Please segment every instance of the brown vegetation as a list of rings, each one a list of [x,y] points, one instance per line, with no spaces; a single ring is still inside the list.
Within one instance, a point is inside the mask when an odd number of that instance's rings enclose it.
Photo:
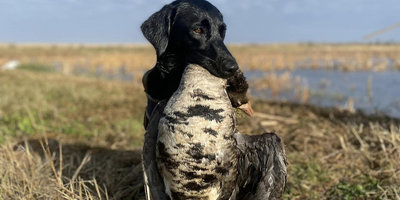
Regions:
[[[278,45],[229,45],[230,50],[237,60],[242,69],[249,70],[268,70],[287,69],[291,70],[299,68],[319,68],[348,71],[384,71],[390,69],[399,69],[400,57],[400,45],[370,45],[362,44],[344,45],[322,44],[280,44]],[[155,53],[153,48],[148,45],[116,45],[112,46],[92,45],[9,45],[4,44],[0,46],[0,64],[12,59],[16,59],[24,63],[38,63],[61,67],[63,72],[68,74],[75,68],[80,67],[84,67],[89,70],[94,71],[98,68],[109,72],[124,65],[128,71],[145,70],[149,69],[154,66],[155,60]]]
[[[73,77],[57,74],[22,71],[0,72],[0,144],[0,200],[29,199],[126,199],[143,197],[141,183],[140,150],[143,140],[142,116],[145,104],[145,96],[141,87],[135,84]],[[287,189],[285,193],[285,199],[399,199],[400,169],[400,121],[391,118],[375,116],[366,116],[358,112],[352,114],[334,109],[324,109],[311,106],[260,101],[252,99],[252,104],[255,111],[261,113],[252,118],[239,117],[239,131],[250,134],[258,134],[265,131],[276,131],[285,141],[289,164]]]

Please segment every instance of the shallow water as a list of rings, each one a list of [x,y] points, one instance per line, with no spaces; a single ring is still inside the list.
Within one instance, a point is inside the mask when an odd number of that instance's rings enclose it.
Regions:
[[[395,117],[400,118],[400,73],[395,70],[390,70],[383,72],[343,72],[330,70],[314,69],[300,69],[290,72],[292,79],[291,83],[295,85],[295,77],[301,77],[302,81],[302,87],[308,85],[310,97],[306,103],[322,106],[337,107],[344,107],[351,98],[354,103],[354,108],[359,109],[367,113],[381,113]],[[301,102],[296,94],[296,90],[293,87],[287,91],[280,92],[278,96],[273,97],[270,90],[266,90],[256,91],[252,89],[252,95],[259,98],[266,99],[274,99],[295,102]],[[244,73],[249,81],[262,78],[267,74],[272,72],[260,71],[245,71]],[[285,71],[274,71],[278,76]],[[370,86],[367,85],[370,78]],[[308,84],[305,84],[305,79]]]
[[[337,70],[315,69],[300,69],[292,71],[243,71],[249,82],[258,79],[263,79],[265,75],[274,73],[278,76],[286,72],[290,73],[291,79],[288,84],[292,85],[289,90],[279,92],[277,96],[272,95],[271,91],[267,89],[255,90],[256,87],[251,87],[252,95],[258,98],[295,102],[301,102],[298,93],[297,82],[294,80],[301,78],[300,88],[308,88],[309,92],[309,97],[306,103],[320,106],[335,107],[345,107],[350,98],[354,103],[354,108],[359,109],[367,113],[381,113],[395,117],[400,118],[400,72],[396,70],[388,70],[381,72],[366,71],[350,72],[345,72]],[[82,66],[75,66],[71,74],[79,76],[88,76],[103,79],[125,81],[130,82],[137,79],[141,79],[142,74],[146,71],[129,72],[124,65],[111,72],[105,72],[101,66],[97,67],[95,71],[91,71],[88,67]],[[62,68],[61,63],[54,64],[54,71],[62,73]],[[368,81],[370,78],[370,91],[368,88]],[[281,84],[287,84],[286,82]]]

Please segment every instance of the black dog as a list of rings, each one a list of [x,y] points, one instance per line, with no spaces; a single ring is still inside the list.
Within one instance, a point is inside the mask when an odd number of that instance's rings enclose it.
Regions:
[[[228,50],[223,42],[225,36],[226,26],[223,21],[222,14],[212,5],[208,2],[203,0],[178,0],[164,7],[149,18],[141,27],[144,35],[156,49],[157,55],[157,65],[143,76],[143,82],[148,98],[148,105],[146,109],[145,128],[151,115],[150,125],[146,132],[142,157],[142,161],[145,180],[146,199],[155,200],[172,199],[185,199],[193,194],[176,192],[167,195],[166,184],[158,170],[156,145],[161,153],[167,160],[171,155],[165,148],[165,144],[158,142],[159,127],[166,101],[162,101],[156,108],[156,103],[162,100],[168,100],[178,88],[185,67],[189,64],[197,64],[208,70],[212,75],[223,78],[228,79],[228,86],[226,90],[230,99],[232,106],[242,108],[248,115],[252,113],[251,107],[246,96],[248,85],[235,60]],[[286,159],[283,144],[278,136],[266,133],[258,136],[234,135],[238,147],[232,150],[237,153],[236,157],[222,156],[232,158],[230,168],[237,168],[237,179],[234,187],[230,188],[235,190],[230,198],[230,192],[218,191],[221,200],[226,199],[280,199],[282,195],[286,181]],[[202,190],[203,186],[210,187],[216,179],[212,174],[204,177],[202,184],[191,181],[185,184],[186,188],[196,192]],[[185,174],[189,179],[201,179],[202,169],[195,169]],[[199,154],[195,155],[197,161],[208,158],[212,160],[216,158],[215,154]],[[229,166],[228,171],[224,168],[220,168],[216,173],[229,174]],[[199,143],[201,147],[194,146],[196,152],[202,152],[203,146]],[[173,167],[180,164],[168,161],[168,166]],[[244,109],[242,105],[249,105]],[[191,199],[199,199],[195,196]],[[234,138],[223,138],[227,140]],[[237,161],[236,165],[231,164]]]
[[[204,67],[212,74],[218,77],[224,78],[228,78],[228,86],[227,91],[233,106],[238,107],[248,102],[246,95],[248,85],[243,74],[239,69],[236,61],[227,48],[223,41],[225,37],[226,27],[222,15],[218,9],[208,2],[203,0],[179,0],[165,6],[159,11],[155,13],[147,20],[142,24],[141,29],[144,35],[156,50],[157,56],[157,65],[143,76],[143,84],[148,97],[148,105],[146,110],[144,126],[147,127],[148,120],[157,102],[164,99],[169,99],[178,87],[184,68],[190,63],[197,64]],[[251,105],[244,110],[248,115],[252,114]]]

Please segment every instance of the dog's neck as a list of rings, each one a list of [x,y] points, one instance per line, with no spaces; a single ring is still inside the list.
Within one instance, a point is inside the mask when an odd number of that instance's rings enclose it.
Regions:
[[[183,74],[182,73],[186,65],[186,59],[185,61],[186,56],[185,53],[177,52],[168,52],[168,51],[164,53],[164,54],[157,58],[157,63],[156,68],[159,69],[159,72],[162,77],[167,79],[170,78],[176,78],[173,76],[177,73]]]
[[[164,54],[157,58],[157,63],[153,71],[149,74],[148,81],[147,85],[148,85],[147,93],[152,97],[159,100],[169,99],[178,87],[184,70],[186,65],[187,65],[186,61],[186,57],[185,53],[181,52],[176,52],[168,51],[164,53]]]

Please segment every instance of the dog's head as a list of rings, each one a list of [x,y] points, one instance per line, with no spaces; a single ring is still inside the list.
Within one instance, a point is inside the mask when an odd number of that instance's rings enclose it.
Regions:
[[[185,55],[186,62],[197,64],[204,67],[212,74],[218,77],[225,78],[232,77],[238,69],[237,62],[228,50],[223,41],[225,37],[226,26],[223,21],[223,17],[219,10],[207,1],[203,0],[179,0],[165,6],[159,11],[155,13],[147,20],[142,24],[141,28],[144,35],[156,50],[158,59],[160,59],[166,52],[179,55]]]

